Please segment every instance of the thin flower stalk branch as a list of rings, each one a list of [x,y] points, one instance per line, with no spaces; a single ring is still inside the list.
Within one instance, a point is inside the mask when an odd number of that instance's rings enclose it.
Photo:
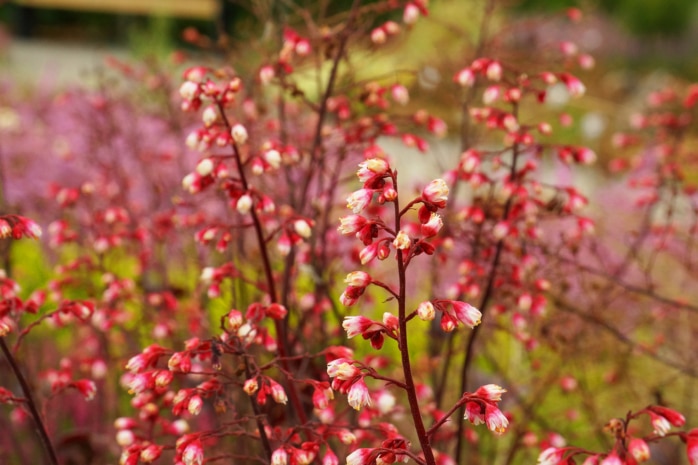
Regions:
[[[53,446],[45,425],[37,407],[36,403],[32,394],[32,390],[23,374],[12,353],[5,342],[5,338],[0,336],[0,349],[8,362],[15,377],[20,385],[24,396],[26,400],[26,404],[35,426],[38,435],[46,455],[47,463],[51,465],[59,465],[59,463],[56,452]]]

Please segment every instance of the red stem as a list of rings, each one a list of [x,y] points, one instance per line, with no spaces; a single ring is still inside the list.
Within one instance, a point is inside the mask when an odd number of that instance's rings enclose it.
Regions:
[[[262,258],[262,263],[267,284],[267,288],[271,303],[279,303],[276,291],[274,276],[261,222],[254,206],[250,211],[257,240]],[[277,347],[283,371],[290,372],[287,360],[288,354],[286,346],[286,338],[283,323],[282,321],[274,319]],[[296,387],[290,379],[287,379],[289,397],[294,410],[300,422],[303,424],[307,423],[307,418],[299,397]],[[243,165],[237,144],[233,141],[232,146],[235,160],[243,188],[246,192],[250,189],[244,172]],[[232,128],[223,107],[221,103],[217,102],[218,109],[228,132],[230,132]]]
[[[58,459],[42,419],[32,395],[30,386],[21,371],[15,359],[5,342],[4,338],[0,336],[0,347],[10,366],[16,378],[19,383],[25,397],[27,406],[33,419],[36,429],[48,459],[47,463],[54,465],[58,465]]]
[[[415,428],[424,456],[426,465],[436,465],[435,458],[431,446],[429,437],[427,434],[421,414],[410,363],[409,350],[407,334],[406,299],[406,266],[403,259],[402,251],[398,249],[397,256],[399,283],[398,308],[399,327],[400,327],[398,344],[401,355],[401,360],[405,381],[405,389],[410,407],[410,412],[412,416]],[[394,203],[395,211],[395,230],[400,232],[401,214],[397,198]],[[397,182],[393,175],[393,183],[397,189]]]

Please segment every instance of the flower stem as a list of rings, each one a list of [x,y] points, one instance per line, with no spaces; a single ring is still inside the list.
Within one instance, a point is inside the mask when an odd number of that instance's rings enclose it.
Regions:
[[[58,465],[58,459],[44,424],[32,395],[30,387],[15,359],[5,342],[4,338],[0,336],[0,347],[10,366],[16,378],[19,383],[26,401],[27,406],[33,419],[39,437],[47,456],[49,465]]]

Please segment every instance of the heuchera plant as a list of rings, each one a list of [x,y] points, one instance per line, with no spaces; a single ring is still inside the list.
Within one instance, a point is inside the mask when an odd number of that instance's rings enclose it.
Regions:
[[[649,96],[649,112],[631,117],[633,130],[612,137],[621,157],[611,161],[610,171],[624,173],[635,196],[617,184],[588,198],[575,176],[597,160],[595,151],[570,141],[562,132],[574,122],[570,113],[553,114],[545,104],[552,89],[580,98],[586,90],[576,71],[593,68],[594,60],[566,37],[532,52],[487,36],[496,2],[486,2],[473,57],[454,66],[447,93],[459,97],[460,155],[440,167],[441,175],[411,179],[405,153],[424,152],[448,131],[445,119],[414,104],[423,95],[411,70],[368,77],[354,66],[360,53],[394,52],[411,29],[433,18],[426,1],[356,2],[343,14],[314,19],[305,11],[303,25],[277,24],[278,37],[255,44],[269,51],[263,62],[187,66],[181,83],[161,69],[110,61],[110,66],[146,90],[133,101],[108,89],[65,92],[34,109],[35,126],[0,119],[12,147],[9,179],[20,179],[22,149],[40,140],[25,127],[62,127],[60,142],[35,151],[58,154],[55,171],[44,168],[36,177],[49,183],[49,200],[19,195],[17,185],[3,185],[2,208],[49,214],[48,258],[57,268],[25,298],[12,278],[9,247],[1,251],[6,271],[0,278],[0,346],[8,366],[0,388],[0,402],[14,407],[9,420],[23,438],[22,426],[32,422],[50,464],[118,460],[121,465],[235,463],[378,465],[410,461],[420,464],[507,463],[632,465],[650,460],[653,450],[676,438],[685,443],[689,464],[698,465],[698,431],[684,430],[686,418],[663,398],[661,381],[644,382],[657,401],[584,433],[598,438],[586,448],[566,444],[568,438],[580,443],[578,417],[599,425],[615,413],[619,398],[601,399],[593,389],[611,393],[623,374],[633,384],[632,362],[640,355],[664,376],[697,376],[681,340],[644,342],[646,329],[685,323],[697,306],[660,288],[666,263],[679,263],[691,283],[698,208],[696,193],[682,167],[693,159],[684,144],[692,126],[698,89],[658,91]],[[7,240],[40,236],[38,224],[20,215],[0,216],[0,235]],[[640,220],[632,236],[612,215],[596,215],[587,206],[594,201]],[[18,464],[38,459],[38,453],[17,445]],[[578,397],[581,410],[555,411],[565,403]],[[568,20],[579,23],[582,13],[570,9]],[[33,112],[18,105],[17,119]],[[189,29],[186,36],[197,43],[198,33]],[[638,312],[619,316],[616,307]],[[494,433],[482,436],[473,424]],[[73,346],[59,341],[67,333]]]

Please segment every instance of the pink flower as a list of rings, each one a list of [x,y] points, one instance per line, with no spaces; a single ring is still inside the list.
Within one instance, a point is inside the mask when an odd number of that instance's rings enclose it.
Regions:
[[[351,209],[355,213],[359,213],[367,207],[371,200],[373,196],[373,191],[370,189],[361,189],[354,192],[347,198],[347,208]]]
[[[449,189],[446,183],[443,179],[435,179],[428,184],[422,191],[422,199],[438,208],[444,208],[448,199]]]
[[[475,76],[473,72],[470,68],[464,68],[455,75],[454,80],[456,82],[463,87],[472,87],[475,81]]]
[[[361,448],[356,450],[350,454],[346,458],[346,465],[368,465],[373,449],[365,448]]]
[[[651,423],[655,433],[659,436],[664,436],[668,433],[671,428],[670,422],[663,416],[655,414],[650,411],[649,414],[651,418]]]
[[[456,301],[450,301],[455,313],[456,318],[462,323],[472,328],[480,324],[482,315],[480,311],[476,308],[471,305],[464,302]]]
[[[370,332],[381,331],[383,327],[372,320],[363,316],[346,316],[341,326],[347,331],[347,338],[352,338],[358,335],[363,335]]]
[[[600,465],[624,465],[624,462],[619,458],[615,452],[611,452],[611,454],[610,454],[603,459],[600,463]]]
[[[344,281],[347,284],[354,287],[359,287],[359,288],[368,286],[372,281],[371,277],[368,273],[361,271],[355,271],[348,274]]]
[[[557,465],[562,459],[564,453],[564,449],[559,449],[555,447],[550,447],[546,449],[539,455],[537,465]]]
[[[274,450],[271,457],[271,465],[288,465],[288,454],[284,448],[279,448]]]
[[[185,465],[202,465],[204,460],[204,454],[201,442],[197,440],[192,442],[187,445],[182,453],[182,460]]]
[[[676,427],[682,427],[685,423],[685,417],[678,412],[672,409],[666,407],[660,406],[650,406],[649,410],[667,419],[670,424]]]
[[[406,232],[401,230],[396,236],[393,242],[394,247],[399,250],[406,250],[410,248],[412,242],[409,236]]]
[[[425,223],[421,225],[421,232],[423,236],[427,238],[432,237],[437,235],[440,230],[443,226],[443,222],[441,216],[436,213],[431,213],[429,220]]]
[[[644,462],[650,459],[650,450],[648,444],[643,440],[639,438],[632,438],[629,442],[628,447],[628,451],[633,458],[638,462]]]
[[[328,362],[327,367],[328,376],[332,378],[337,378],[344,381],[353,379],[361,374],[361,371],[353,365],[349,359],[340,358]]]
[[[508,391],[500,386],[493,384],[490,384],[479,387],[473,394],[485,400],[493,402],[497,402],[501,401],[502,395]]]
[[[492,431],[497,434],[501,434],[505,432],[508,425],[508,419],[504,415],[498,408],[491,404],[487,404],[485,414],[485,421],[487,425],[488,429]]]
[[[424,321],[432,321],[435,316],[435,310],[433,304],[429,301],[425,301],[420,304],[417,309],[417,313],[419,318]]]
[[[345,217],[340,218],[340,225],[338,228],[339,232],[344,235],[357,234],[368,222],[368,220],[362,216],[358,215],[350,215]]]
[[[485,417],[481,404],[477,402],[466,402],[465,408],[464,419],[469,421],[473,424],[477,426],[477,425],[485,423]]]
[[[360,410],[364,406],[368,406],[372,405],[372,401],[367,387],[363,379],[364,378],[360,378],[349,388],[348,395],[348,402],[350,406],[356,410]]]

